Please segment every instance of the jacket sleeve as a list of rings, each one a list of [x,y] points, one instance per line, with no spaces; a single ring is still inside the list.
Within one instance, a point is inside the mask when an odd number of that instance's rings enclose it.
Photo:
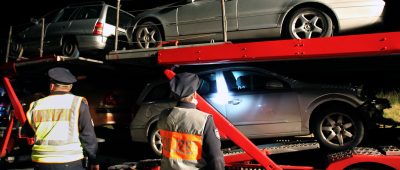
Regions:
[[[203,146],[202,145],[203,153],[203,158],[207,163],[207,167],[204,169],[211,170],[223,170],[224,168],[224,158],[223,154],[221,150],[221,142],[219,138],[219,135],[214,123],[213,118],[214,117],[210,116],[207,121],[204,129]]]
[[[93,165],[97,165],[98,163],[97,156],[97,152],[98,146],[97,139],[95,134],[93,122],[90,114],[89,107],[85,99],[83,100],[80,107],[79,122],[79,137],[85,153],[87,154],[89,161],[89,163]]]

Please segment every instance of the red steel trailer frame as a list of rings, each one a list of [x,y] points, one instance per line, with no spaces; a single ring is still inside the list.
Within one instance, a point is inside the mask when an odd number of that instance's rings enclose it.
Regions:
[[[249,62],[280,60],[311,59],[361,57],[396,55],[400,54],[400,32],[388,32],[382,33],[342,36],[327,38],[319,38],[303,40],[282,40],[244,43],[236,44],[228,43],[213,45],[195,46],[191,47],[162,49],[158,50],[157,55],[158,63],[162,65],[205,64],[210,63]],[[270,153],[266,150],[260,150],[217,111],[200,96],[198,96],[198,108],[213,115],[217,126],[221,132],[243,149],[246,153],[235,154],[225,156],[225,162],[228,167],[240,167],[257,168],[262,167],[268,170],[275,170],[288,169],[297,170],[314,169],[314,167],[306,166],[300,166],[278,165],[266,155]],[[380,155],[368,155],[356,154],[349,157],[332,162],[327,168],[327,170],[339,170],[358,163],[367,162],[375,163],[388,166],[396,169],[400,169],[400,156]],[[7,75],[2,75],[4,85],[13,107],[13,116],[22,124],[26,121],[24,112],[15,93]],[[1,141],[0,147],[1,151],[0,156],[3,158],[13,145],[14,140],[11,136],[14,120],[10,119],[6,132]],[[168,78],[172,78],[175,73],[168,69],[164,71]],[[25,139],[28,143],[32,143],[32,139],[18,135],[17,139]],[[249,164],[250,160],[255,160],[259,164]],[[15,71],[15,64],[8,65]]]

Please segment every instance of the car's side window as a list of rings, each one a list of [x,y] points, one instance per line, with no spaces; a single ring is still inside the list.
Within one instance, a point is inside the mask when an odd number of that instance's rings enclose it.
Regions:
[[[60,12],[59,8],[58,10],[53,11],[49,13],[44,16],[45,20],[46,23],[50,23],[54,22],[57,16],[58,16]]]
[[[254,71],[242,70],[235,70],[231,71],[225,71],[224,74],[226,80],[231,80],[226,82],[229,90],[235,92],[261,91],[270,90],[282,89],[286,88],[286,87],[285,83],[278,79],[272,76],[263,74],[259,72]]]
[[[163,83],[158,85],[157,85],[150,90],[143,101],[144,102],[151,102],[159,100],[164,100],[170,98],[170,88],[169,83]]]
[[[77,8],[66,8],[64,9],[63,9],[61,13],[58,17],[55,22],[59,22],[68,21],[71,17],[71,16],[76,9]]]
[[[200,75],[199,76],[201,80],[200,86],[198,90],[196,91],[201,95],[205,95],[218,92],[217,91],[217,84],[216,79],[216,75],[213,71],[213,73],[211,73]]]
[[[81,8],[81,9],[76,16],[75,20],[90,19],[99,18],[101,12],[102,6],[89,6],[85,7]]]

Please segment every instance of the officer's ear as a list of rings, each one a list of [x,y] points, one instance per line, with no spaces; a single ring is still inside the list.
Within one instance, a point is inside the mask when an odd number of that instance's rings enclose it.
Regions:
[[[50,83],[49,86],[50,91],[53,91],[55,87],[56,86],[52,83]]]

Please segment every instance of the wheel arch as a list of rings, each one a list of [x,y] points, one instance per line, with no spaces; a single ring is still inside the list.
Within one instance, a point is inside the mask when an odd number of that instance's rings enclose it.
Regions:
[[[75,35],[67,34],[66,35],[62,35],[60,43],[60,47],[61,49],[65,41],[70,40],[74,41],[77,45],[79,50],[79,44]]]
[[[324,110],[341,110],[352,111],[352,113],[361,113],[356,116],[359,116],[364,125],[366,124],[366,118],[362,112],[358,110],[357,111],[357,107],[349,102],[348,102],[341,100],[333,100],[329,101],[326,101],[319,104],[313,109],[311,113],[310,118],[308,121],[308,125],[310,132],[314,133],[313,132],[313,129],[311,129],[313,123],[314,124],[319,114],[323,113]]]
[[[153,117],[148,121],[148,123],[146,125],[146,139],[148,143],[149,141],[149,136],[152,128],[158,125],[157,124],[157,123],[159,119],[158,115],[157,115]]]
[[[333,27],[334,27],[333,33],[338,33],[340,27],[337,16],[332,9],[331,9],[326,5],[321,3],[315,2],[304,2],[306,3],[302,3],[294,5],[290,8],[285,11],[287,11],[280,20],[282,20],[279,22],[281,26],[280,29],[281,36],[284,34],[283,29],[286,24],[288,24],[289,20],[288,16],[289,17],[292,16],[295,11],[301,8],[309,7],[313,7],[317,9],[322,9],[322,11],[326,12],[329,17],[331,17],[333,23]]]

